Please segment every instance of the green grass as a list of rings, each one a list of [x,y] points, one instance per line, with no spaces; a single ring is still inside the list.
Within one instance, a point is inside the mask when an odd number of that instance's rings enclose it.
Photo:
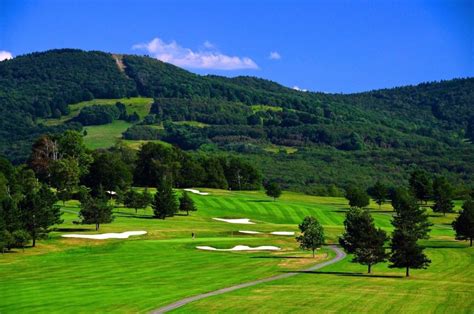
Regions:
[[[164,220],[151,219],[151,208],[136,214],[128,208],[116,208],[115,222],[101,226],[100,232],[118,232],[130,230],[147,230],[146,236],[120,240],[99,241],[61,238],[61,234],[73,232],[94,233],[93,227],[72,224],[77,219],[78,203],[70,200],[64,208],[64,223],[46,240],[40,241],[37,248],[6,254],[0,257],[0,313],[103,312],[146,312],[185,297],[291,270],[301,269],[315,262],[308,252],[299,251],[293,237],[258,236],[240,235],[237,230],[278,231],[297,231],[297,225],[305,215],[315,215],[324,226],[328,243],[334,243],[343,229],[342,224],[348,203],[342,198],[316,197],[287,192],[275,203],[261,192],[232,192],[220,190],[202,189],[212,194],[207,196],[191,195],[200,209],[189,216],[177,216]],[[411,279],[399,278],[404,270],[389,269],[386,265],[375,265],[374,276],[364,277],[365,267],[345,261],[323,269],[320,273],[306,274],[199,301],[183,307],[178,312],[329,312],[395,312],[420,313],[435,312],[468,313],[474,306],[471,295],[474,288],[474,250],[465,243],[453,241],[453,231],[448,227],[455,214],[445,216],[434,215],[430,218],[435,224],[431,233],[432,238],[424,243],[433,262],[428,270],[413,270]],[[282,247],[283,252],[208,252],[196,250],[195,245],[208,245],[225,248],[237,245],[276,245]],[[380,210],[371,204],[374,218],[378,226],[390,231],[391,207],[385,204]],[[236,225],[213,221],[212,217],[249,218],[258,223],[254,225]],[[320,252],[317,257],[323,260],[328,252]],[[193,231],[198,238],[193,241],[190,236]]]
[[[152,98],[138,97],[130,97],[132,98],[108,99],[95,99],[74,104],[69,104],[70,112],[68,115],[63,116],[59,119],[43,119],[42,122],[46,125],[52,126],[61,124],[77,116],[82,108],[93,105],[115,105],[116,102],[121,102],[126,105],[127,113],[131,114],[136,111],[142,120],[149,112],[153,100]]]
[[[84,143],[87,148],[93,149],[104,148],[108,148],[112,146],[122,137],[122,133],[126,131],[132,124],[128,122],[120,120],[116,120],[109,124],[93,126],[87,126],[83,128],[87,131],[87,135],[84,138]]]
[[[263,111],[281,111],[284,109],[281,107],[266,105],[252,105],[251,108],[254,113],[256,112]]]

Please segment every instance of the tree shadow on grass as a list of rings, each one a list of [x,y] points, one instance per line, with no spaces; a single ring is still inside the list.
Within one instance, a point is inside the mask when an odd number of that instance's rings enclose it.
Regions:
[[[404,278],[404,276],[400,275],[381,275],[367,274],[361,273],[341,272],[334,272],[314,271],[286,271],[285,272],[296,273],[313,274],[330,275],[343,276],[352,277],[356,277],[377,278],[390,278],[395,279]]]
[[[57,228],[53,230],[55,231],[62,232],[76,232],[89,231],[93,231],[92,229],[88,228]]]
[[[133,214],[123,213],[114,213],[114,216],[117,217],[131,218],[142,219],[159,219],[152,216],[137,215]]]

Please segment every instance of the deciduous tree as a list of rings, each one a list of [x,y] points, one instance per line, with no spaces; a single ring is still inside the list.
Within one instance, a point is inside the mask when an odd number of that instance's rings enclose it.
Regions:
[[[301,233],[302,234],[295,239],[300,243],[300,248],[307,250],[311,250],[314,258],[316,249],[321,247],[324,243],[324,232],[323,228],[320,224],[317,219],[311,216],[307,216],[299,226]]]
[[[282,193],[280,185],[276,182],[271,182],[265,185],[265,192],[267,196],[271,197],[275,200],[280,197]]]

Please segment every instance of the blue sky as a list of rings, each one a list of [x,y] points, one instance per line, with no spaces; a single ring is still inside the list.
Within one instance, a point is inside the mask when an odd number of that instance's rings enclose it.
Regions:
[[[287,86],[316,91],[347,93],[459,77],[474,76],[473,48],[474,10],[473,1],[450,0],[446,1],[233,1],[118,1],[66,0],[46,1],[0,0],[0,57],[5,58],[10,53],[14,56],[36,51],[67,47],[122,53],[147,54],[178,65],[200,74],[210,73],[229,76],[249,75],[267,78]]]

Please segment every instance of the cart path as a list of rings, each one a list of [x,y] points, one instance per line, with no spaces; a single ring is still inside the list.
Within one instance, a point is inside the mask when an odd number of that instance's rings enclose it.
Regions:
[[[156,314],[165,313],[195,301],[214,296],[234,291],[240,289],[257,285],[263,283],[269,282],[294,276],[299,275],[302,271],[299,271],[295,272],[291,272],[278,275],[245,283],[224,288],[210,292],[188,297],[163,307],[156,309],[151,313]],[[317,270],[329,265],[336,263],[340,261],[345,258],[346,254],[338,247],[334,245],[327,246],[336,253],[335,257],[329,260],[315,265],[307,269],[303,270],[304,272]]]

